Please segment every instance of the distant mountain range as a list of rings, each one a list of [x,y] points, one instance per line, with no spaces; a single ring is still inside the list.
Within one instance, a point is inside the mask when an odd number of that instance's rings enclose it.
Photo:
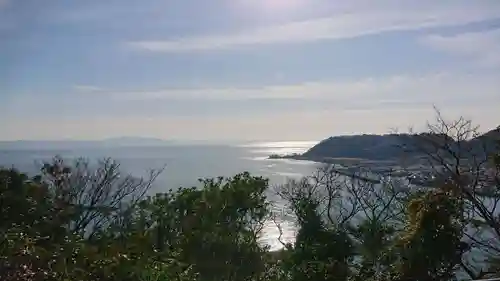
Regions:
[[[403,155],[406,157],[417,157],[422,155],[422,149],[433,149],[431,146],[423,147],[427,142],[423,142],[424,138],[428,141],[442,143],[446,142],[452,149],[464,149],[464,147],[459,148],[457,143],[446,135],[430,134],[403,134],[371,135],[365,134],[363,135],[341,136],[331,137],[322,141],[302,154],[279,156],[281,155],[273,155],[269,158],[286,158],[304,160],[310,160],[320,162],[328,162],[327,160],[332,158],[355,159],[360,159],[376,161],[399,160]],[[468,151],[477,155],[484,152],[484,148],[482,144],[487,144],[487,149],[490,150],[497,144],[496,141],[500,140],[500,127],[461,144],[467,146]]]

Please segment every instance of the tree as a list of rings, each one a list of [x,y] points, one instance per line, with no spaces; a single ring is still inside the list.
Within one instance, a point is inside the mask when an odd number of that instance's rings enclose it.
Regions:
[[[461,227],[463,231],[462,241],[468,244],[467,251],[463,254],[460,264],[462,270],[473,279],[480,279],[490,274],[487,263],[488,258],[500,256],[500,230],[499,211],[500,195],[499,184],[500,167],[496,165],[494,160],[499,151],[500,127],[485,134],[480,133],[477,126],[473,125],[471,121],[461,118],[454,121],[447,121],[437,111],[436,123],[428,125],[428,133],[421,135],[410,149],[419,151],[422,155],[421,160],[424,165],[430,169],[435,179],[432,183],[433,187],[449,192],[463,203],[463,219]]]
[[[268,205],[265,193],[268,186],[268,181],[260,177],[252,177],[247,172],[230,178],[206,179],[201,181],[202,185],[201,189],[193,188],[183,188],[176,191],[150,198],[148,204],[151,211],[151,220],[156,222],[154,227],[158,237],[158,247],[163,250],[170,249],[179,249],[179,261],[193,265],[193,270],[199,274],[199,278],[203,280],[247,280],[252,277],[256,277],[264,269],[264,262],[263,255],[266,249],[259,244],[260,233],[268,213]]]
[[[382,180],[380,176],[361,171],[349,177],[338,171],[337,166],[328,165],[321,168],[314,174],[299,181],[292,181],[276,189],[278,195],[289,203],[288,205],[298,222],[299,232],[294,250],[303,245],[297,243],[302,240],[301,235],[308,229],[315,229],[319,233],[309,235],[311,243],[316,244],[316,248],[330,252],[330,258],[338,259],[350,266],[345,275],[339,275],[334,278],[362,280],[382,278],[395,260],[389,253],[398,232],[404,228],[405,212],[405,205],[409,197],[407,189],[401,187],[401,183],[397,181],[384,181],[381,185],[377,179]],[[320,232],[330,233],[319,243],[315,237],[321,237]],[[332,253],[344,253],[334,257]],[[308,245],[311,250],[315,247]],[[328,261],[323,260],[325,265]]]
[[[409,202],[408,209],[406,227],[397,241],[398,262],[396,264],[394,279],[404,281],[414,280],[421,281],[427,280],[440,281],[452,280],[461,260],[462,254],[466,249],[467,245],[460,242],[463,235],[462,227],[462,202],[451,193],[440,190],[431,190],[424,193]]]
[[[124,216],[137,208],[138,204],[154,177],[147,181],[126,177],[122,179],[116,165],[106,160],[102,162],[95,168],[91,168],[82,160],[77,161],[71,166],[66,165],[60,158],[55,158],[52,163],[44,165],[40,174],[32,178],[13,169],[0,169],[0,280],[136,280],[140,273],[152,262],[154,257],[153,250],[141,232],[133,229],[115,228],[116,225],[123,226]],[[171,263],[160,262],[175,272]]]
[[[154,181],[163,169],[150,171],[148,178],[136,178],[130,175],[124,175],[119,171],[120,164],[108,158],[98,161],[93,167],[87,159],[79,158],[69,165],[60,157],[55,157],[51,163],[44,164],[41,171],[41,180],[47,186],[57,208],[66,212],[66,222],[60,222],[66,224],[69,231],[75,233],[83,233],[90,239],[103,229],[105,229],[124,213],[135,206],[138,202],[142,200]]]
[[[288,269],[291,273],[291,280],[295,281],[316,280],[347,280],[350,274],[350,263],[353,257],[353,244],[346,232],[338,228],[327,227],[318,212],[318,202],[311,198],[300,198],[295,207],[295,209],[300,228],[297,235],[294,247],[289,249],[291,253],[288,263]]]

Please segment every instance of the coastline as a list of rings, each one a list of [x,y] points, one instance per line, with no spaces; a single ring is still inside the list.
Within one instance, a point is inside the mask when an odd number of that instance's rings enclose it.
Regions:
[[[271,155],[266,159],[273,160],[284,160],[307,161],[329,165],[333,165],[336,166],[336,172],[341,175],[372,183],[378,184],[382,182],[380,179],[371,178],[359,175],[360,168],[366,167],[372,170],[376,173],[383,174],[391,171],[391,167],[396,163],[393,161],[375,161],[366,159],[352,158],[342,158],[320,157],[310,157],[298,154],[294,154],[292,155]]]
[[[427,175],[426,169],[419,164],[418,160],[412,161],[403,167],[401,162],[395,159],[377,160],[361,158],[324,157],[313,157],[297,154],[291,155],[272,155],[267,158],[271,160],[277,160],[282,159],[286,160],[307,161],[329,165],[334,165],[336,174],[375,184],[383,183],[385,178],[395,177],[408,179],[409,183],[418,186],[429,186],[433,179]],[[375,176],[370,177],[370,174]]]

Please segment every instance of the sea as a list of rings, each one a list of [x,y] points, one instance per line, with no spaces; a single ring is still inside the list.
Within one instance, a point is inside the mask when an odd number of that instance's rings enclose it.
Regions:
[[[281,159],[268,159],[269,155],[276,154],[283,155],[303,152],[315,145],[318,141],[280,141],[278,142],[250,142],[227,145],[187,144],[180,144],[160,146],[96,147],[92,148],[38,149],[37,148],[0,150],[0,166],[7,167],[13,167],[28,173],[35,173],[40,167],[42,163],[57,155],[67,159],[83,157],[92,161],[109,157],[119,162],[121,171],[136,176],[144,176],[152,169],[165,168],[155,182],[150,192],[155,193],[183,187],[199,186],[198,179],[222,176],[227,177],[246,171],[253,175],[267,177],[270,182],[268,197],[273,203],[273,211],[280,213],[285,211],[285,203],[273,191],[273,187],[285,183],[291,179],[296,179],[310,175],[321,165],[313,162]],[[296,229],[293,219],[289,216],[281,216],[276,220],[269,220],[263,230],[262,243],[269,246],[273,250],[281,248],[282,244],[278,240],[280,233],[276,223],[280,225],[282,232],[281,242],[293,242]]]

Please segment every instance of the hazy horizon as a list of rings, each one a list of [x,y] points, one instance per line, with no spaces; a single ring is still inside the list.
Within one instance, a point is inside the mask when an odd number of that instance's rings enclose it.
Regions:
[[[414,128],[403,130],[398,130],[392,129],[382,133],[361,132],[357,132],[349,134],[328,135],[318,139],[304,139],[306,138],[298,139],[282,139],[284,138],[274,139],[265,138],[257,139],[237,139],[239,138],[225,139],[189,139],[169,138],[165,138],[142,136],[134,136],[130,135],[116,136],[101,138],[73,139],[69,138],[53,139],[0,139],[0,143],[19,142],[88,142],[125,141],[156,141],[175,144],[190,143],[197,144],[195,143],[220,144],[234,144],[257,143],[285,143],[289,142],[291,143],[312,142],[310,143],[318,142],[331,137],[362,135],[384,135],[398,133],[404,134],[407,133],[418,133],[427,131],[427,125],[420,130],[414,130]],[[499,128],[500,124],[491,128],[485,128],[481,126],[478,127],[478,133],[484,133]]]

